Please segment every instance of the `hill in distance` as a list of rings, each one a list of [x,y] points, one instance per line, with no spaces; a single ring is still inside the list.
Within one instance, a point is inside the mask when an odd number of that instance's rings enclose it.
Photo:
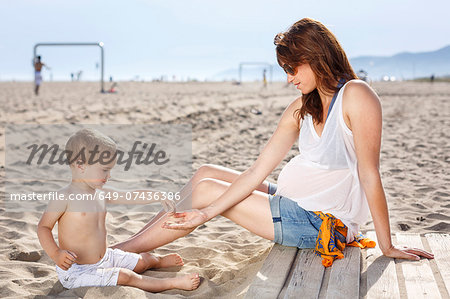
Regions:
[[[404,52],[389,56],[361,56],[349,59],[351,64],[356,73],[363,69],[367,73],[369,78],[374,81],[383,80],[383,77],[394,77],[398,80],[405,80],[424,77],[429,77],[433,75],[436,77],[450,76],[450,45],[435,51],[412,53],[408,52]],[[242,81],[249,81],[262,80],[263,69],[267,69],[267,79],[275,81],[286,81],[286,76],[283,70],[277,65],[272,65],[272,75],[268,66],[258,66],[249,65],[242,68]],[[215,81],[239,81],[239,67],[222,71],[207,79]]]

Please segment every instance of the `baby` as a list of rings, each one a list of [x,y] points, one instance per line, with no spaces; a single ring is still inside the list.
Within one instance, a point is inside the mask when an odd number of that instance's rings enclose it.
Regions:
[[[107,247],[105,219],[106,215],[106,204],[127,202],[123,191],[103,187],[110,177],[110,172],[116,162],[116,145],[114,141],[96,130],[82,129],[70,137],[66,144],[66,153],[72,173],[72,180],[70,184],[58,191],[67,199],[84,196],[93,200],[65,200],[51,201],[40,219],[37,232],[41,245],[45,251],[56,264],[56,269],[60,281],[65,288],[74,288],[86,286],[111,286],[120,285],[133,286],[151,292],[158,292],[170,289],[192,290],[197,288],[200,282],[199,274],[190,274],[180,277],[159,279],[137,274],[143,272],[150,268],[159,268],[184,265],[181,258],[177,253],[161,257],[157,257],[147,252],[133,253]],[[52,229],[58,221],[58,245],[53,238]],[[90,152],[97,153],[95,159],[83,157]],[[145,194],[150,190],[139,190],[132,193]],[[115,197],[110,196],[113,191]]]

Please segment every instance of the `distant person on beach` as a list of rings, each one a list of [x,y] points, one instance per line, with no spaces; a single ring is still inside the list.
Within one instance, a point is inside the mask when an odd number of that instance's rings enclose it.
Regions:
[[[266,70],[265,68],[263,71],[263,87],[267,87],[266,71]]]
[[[116,88],[117,84],[118,83],[114,82],[113,83],[108,91],[108,93],[115,93],[117,92]]]
[[[191,196],[185,199],[192,202],[192,210],[167,214],[163,210],[156,216],[135,236],[113,246],[122,250],[135,251],[147,251],[161,246],[188,234],[197,227],[219,215],[224,216],[257,235],[283,245],[301,248],[315,248],[316,253],[321,256],[323,266],[330,266],[336,258],[342,258],[345,246],[374,247],[374,242],[359,234],[360,226],[366,223],[370,211],[380,248],[384,256],[401,259],[418,260],[422,257],[433,258],[432,254],[423,249],[392,244],[387,202],[379,171],[382,119],[380,100],[375,92],[367,83],[358,79],[336,37],[321,23],[309,18],[304,18],[292,25],[287,31],[276,35],[275,40],[277,61],[287,74],[288,81],[301,91],[301,95],[291,102],[283,113],[275,131],[254,163],[243,173],[217,165],[204,165],[199,168],[188,183],[192,188]],[[281,163],[298,139],[300,153],[285,165],[278,176],[277,185],[265,180],[271,173]]]
[[[64,287],[68,289],[87,286],[109,286],[122,285],[136,287],[147,291],[156,292],[172,289],[194,290],[198,287],[200,280],[198,274],[192,274],[171,278],[155,278],[139,274],[151,268],[160,268],[178,266],[182,266],[183,262],[179,254],[170,254],[162,257],[158,257],[145,251],[128,252],[107,247],[107,237],[105,221],[106,213],[106,204],[125,204],[130,202],[127,198],[127,193],[146,196],[145,201],[130,201],[134,203],[144,203],[155,199],[147,194],[152,190],[123,191],[104,187],[110,176],[110,171],[115,165],[117,156],[116,151],[116,143],[110,138],[95,130],[83,129],[70,136],[65,148],[72,175],[71,183],[57,192],[64,195],[64,199],[51,201],[39,222],[37,232],[41,245],[50,258],[55,262],[59,280]],[[58,221],[58,244],[53,240],[52,229]],[[170,201],[158,201],[170,205]],[[87,200],[77,200],[81,196]],[[88,153],[95,155],[87,158]]]
[[[430,82],[433,83],[435,78],[434,74],[432,74],[430,78]]]
[[[362,80],[366,82],[368,82],[368,73],[362,69],[357,73],[357,77]]]
[[[42,69],[44,66],[48,69],[50,69],[49,67],[44,64],[41,60],[41,56],[37,56],[34,62],[35,78],[35,85],[34,92],[35,90],[35,95],[38,95],[39,93],[39,88],[42,81],[42,77],[41,73]]]

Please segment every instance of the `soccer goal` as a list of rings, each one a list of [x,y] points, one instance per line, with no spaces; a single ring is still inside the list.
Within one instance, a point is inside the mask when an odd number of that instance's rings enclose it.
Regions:
[[[39,47],[46,46],[96,46],[100,48],[101,60],[101,76],[100,80],[101,90],[102,93],[105,93],[104,86],[104,50],[103,46],[104,46],[103,42],[99,42],[97,43],[39,43],[35,44],[33,51],[33,62],[36,61],[37,53],[37,48]]]
[[[270,80],[268,81],[272,82],[273,67],[274,66],[269,63],[263,62],[241,62],[239,65],[239,83],[243,82],[242,81],[242,74],[244,66],[250,66],[248,65],[257,66],[261,66],[266,67],[268,68]]]

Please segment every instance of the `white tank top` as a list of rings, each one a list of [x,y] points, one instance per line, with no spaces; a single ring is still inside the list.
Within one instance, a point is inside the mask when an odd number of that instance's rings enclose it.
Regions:
[[[317,135],[313,125],[312,116],[308,114],[302,121],[299,137],[299,148],[300,154],[290,160],[281,171],[278,178],[276,195],[280,195],[295,201],[303,208],[310,211],[319,211],[332,214],[343,222],[348,228],[347,241],[351,242],[359,230],[359,225],[364,224],[369,214],[369,210],[366,198],[358,176],[356,156],[352,132],[346,125],[343,117],[342,106],[342,96],[347,82],[339,91],[332,109],[327,117],[321,137]]]

